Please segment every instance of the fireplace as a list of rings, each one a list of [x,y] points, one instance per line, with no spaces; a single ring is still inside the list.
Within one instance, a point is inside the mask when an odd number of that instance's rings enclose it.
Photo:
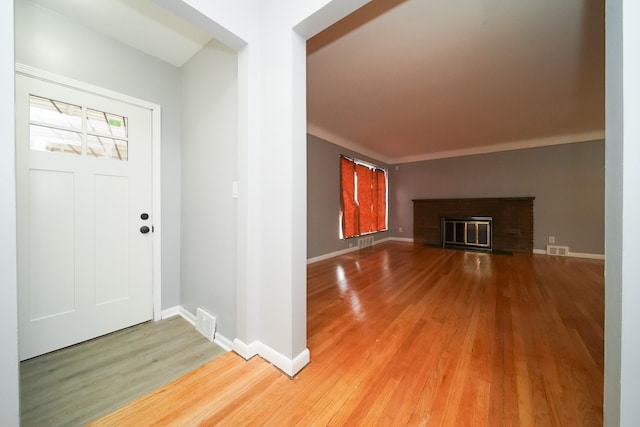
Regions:
[[[465,220],[482,217],[492,219],[487,228],[487,235],[483,225],[478,225],[477,240],[465,236],[466,241],[475,241],[478,248],[489,250],[484,241],[484,235],[493,253],[508,252],[533,252],[533,197],[511,197],[509,198],[476,198],[454,199],[414,199],[413,234],[414,242],[424,245],[442,247],[445,240],[449,240],[459,246],[460,241],[466,232],[472,233],[474,228],[464,230],[464,223],[459,225],[455,222],[451,226],[453,231],[457,228],[456,238],[443,239],[443,218],[455,220]]]
[[[460,248],[491,251],[492,247],[492,217],[467,217],[463,218],[441,218],[442,247]]]

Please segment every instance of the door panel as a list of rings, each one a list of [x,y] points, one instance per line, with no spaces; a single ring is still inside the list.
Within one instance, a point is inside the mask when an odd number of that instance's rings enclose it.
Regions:
[[[29,170],[29,192],[30,196],[29,223],[31,234],[29,268],[30,283],[29,296],[30,317],[33,321],[75,311],[74,234],[74,175],[68,172],[37,170]],[[51,277],[57,278],[58,286],[50,287]]]
[[[151,110],[38,79],[16,75],[16,137],[18,221],[19,345],[22,360],[152,319],[152,235],[139,233],[140,226],[152,227],[151,168]],[[145,211],[151,216],[146,222],[139,217]]]
[[[104,304],[121,299],[125,299],[129,297],[128,287],[129,259],[128,240],[129,232],[127,228],[129,216],[128,210],[129,196],[128,180],[123,177],[116,176],[96,175],[94,194],[95,199],[96,239],[96,304]]]

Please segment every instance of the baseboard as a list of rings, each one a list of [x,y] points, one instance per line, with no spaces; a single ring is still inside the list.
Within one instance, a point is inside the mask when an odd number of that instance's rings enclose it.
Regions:
[[[605,260],[605,255],[603,254],[593,254],[587,253],[569,252],[568,256],[578,258],[590,259],[599,260]]]
[[[228,351],[232,351],[234,347],[233,341],[230,340],[218,332],[216,332],[214,338],[214,343],[228,352]]]
[[[337,251],[336,251],[315,257],[307,259],[307,264],[312,264],[324,260],[359,250],[359,247],[352,247]],[[414,242],[413,238],[404,238],[392,237],[388,237],[383,239],[378,240],[374,240],[373,246],[389,241],[410,242],[412,243]]]
[[[196,316],[187,310],[180,306],[179,315],[185,319],[188,322],[195,327],[196,325]]]
[[[360,249],[356,246],[353,247],[329,253],[315,257],[307,259],[307,264],[311,264],[314,263],[331,258],[359,250]]]
[[[412,238],[411,238],[392,237],[391,237],[386,240],[401,242],[414,243],[414,239]]]
[[[162,310],[162,318],[167,319],[174,316],[179,316],[181,317],[195,327],[196,325],[196,316],[192,314],[187,310],[183,309],[185,308],[180,305]]]
[[[173,317],[179,315],[190,324],[195,327],[196,323],[196,316],[191,313],[187,310],[180,306],[176,306],[162,311],[162,319]]]
[[[165,319],[179,315],[180,315],[180,306],[175,306],[164,310],[162,310],[161,315],[161,319]]]
[[[258,355],[292,378],[296,374],[310,362],[310,354],[308,349],[303,350],[302,352],[292,359],[288,358],[270,347],[259,341],[255,341],[248,345],[237,339],[234,339],[234,351],[247,360],[256,355]]]
[[[567,256],[569,257],[578,258],[588,259],[601,260],[605,260],[605,255],[603,254],[595,254],[585,253],[573,252],[569,252]],[[532,253],[542,255],[547,255],[547,251],[546,250],[538,249],[534,249]]]
[[[233,342],[233,351],[234,351],[246,360],[250,359],[254,356],[259,354],[259,349],[258,347],[259,341],[255,341],[248,345],[242,341],[236,338]]]

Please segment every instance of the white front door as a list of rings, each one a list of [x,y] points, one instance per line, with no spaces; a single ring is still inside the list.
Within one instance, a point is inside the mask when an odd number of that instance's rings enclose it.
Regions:
[[[153,315],[152,284],[152,229],[151,146],[152,117],[150,110],[65,86],[20,75],[16,75],[16,146],[17,170],[19,341],[20,361],[152,319]]]

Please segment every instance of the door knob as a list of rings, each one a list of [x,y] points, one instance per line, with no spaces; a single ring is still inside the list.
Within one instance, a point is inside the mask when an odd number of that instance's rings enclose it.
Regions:
[[[141,219],[143,220],[147,220],[149,218],[149,214],[147,213],[142,213],[140,216]]]
[[[140,232],[143,234],[147,234],[150,230],[150,228],[146,226],[142,226],[140,229]]]

